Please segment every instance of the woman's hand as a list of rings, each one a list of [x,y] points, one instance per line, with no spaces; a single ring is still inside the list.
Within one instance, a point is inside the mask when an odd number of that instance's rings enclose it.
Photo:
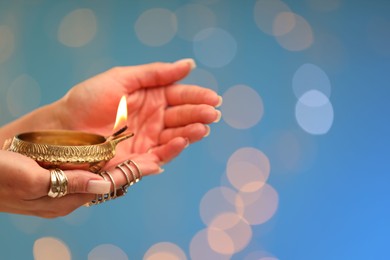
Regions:
[[[107,165],[108,168],[116,163],[133,157],[140,154],[151,153],[155,156],[152,160],[157,161],[160,165],[173,159],[189,144],[200,140],[209,134],[209,129],[207,125],[220,119],[220,112],[215,109],[221,102],[221,98],[212,90],[198,86],[178,84],[177,82],[185,77],[195,65],[190,58],[173,63],[155,63],[139,66],[114,68],[85,81],[72,88],[59,103],[60,110],[59,118],[63,129],[79,130],[92,132],[107,136],[113,133],[113,127],[119,101],[124,94],[127,98],[128,110],[128,118],[127,123],[129,130],[135,133],[134,137],[118,145],[116,158]]]
[[[117,154],[105,167],[114,179],[105,181],[99,175],[80,170],[64,170],[68,180],[68,194],[60,198],[52,198],[48,196],[50,185],[50,172],[37,164],[34,160],[16,153],[0,150],[0,211],[45,217],[56,217],[68,214],[77,208],[95,199],[97,194],[114,192],[114,182],[117,189],[127,186],[131,177],[131,170],[125,173],[115,166],[129,159],[135,161],[144,176],[162,172],[160,166],[178,156],[184,148],[208,135],[210,130],[207,124],[218,121],[221,113],[215,109],[221,102],[221,98],[212,90],[196,86],[177,83],[187,75],[195,65],[192,60],[187,59],[172,63],[156,63],[138,66],[115,68],[87,80],[75,86],[61,99],[47,106],[42,107],[3,127],[0,132],[0,141],[22,132],[49,129],[65,129],[91,132],[107,136],[112,134],[119,101],[124,94],[127,98],[128,112],[127,124],[130,130],[135,133],[134,137],[119,144],[116,149]]]

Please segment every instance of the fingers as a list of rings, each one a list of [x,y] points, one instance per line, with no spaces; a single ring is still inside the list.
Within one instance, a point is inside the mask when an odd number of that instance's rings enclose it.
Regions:
[[[161,133],[159,141],[160,144],[165,144],[169,142],[171,140],[178,137],[182,137],[188,139],[190,144],[199,141],[203,138],[209,135],[210,131],[210,127],[206,125],[200,123],[196,123],[194,124],[190,124],[183,127],[171,128],[166,129]]]
[[[222,102],[222,98],[215,92],[213,90],[202,87],[191,85],[185,85],[178,84],[169,86],[165,89],[165,93],[168,105],[172,106],[186,104],[206,104],[211,106],[218,107]]]
[[[130,182],[133,182],[137,178],[152,174],[160,173],[163,171],[157,163],[156,156],[152,154],[132,156],[136,161],[137,168],[132,168],[136,175],[131,174],[128,172],[124,173],[118,166],[109,170],[109,173],[112,179],[105,175],[106,181],[100,175],[80,170],[70,170],[62,171],[65,173],[68,180],[68,192],[65,196],[58,198],[52,198],[47,195],[47,191],[44,191],[45,195],[37,199],[31,200],[26,200],[22,201],[22,207],[17,208],[13,208],[10,212],[21,214],[25,214],[38,216],[46,218],[53,218],[67,215],[79,207],[88,203],[95,199],[96,199],[96,194],[110,194],[115,190],[113,189],[119,190]],[[46,179],[50,179],[48,175]]]
[[[219,121],[221,117],[221,112],[217,110],[213,107],[205,104],[199,105],[184,105],[167,108],[164,118],[165,127],[178,127],[183,126],[194,123],[199,123],[208,124]]]
[[[127,67],[119,67],[111,70],[110,73],[114,74],[116,80],[126,87],[128,92],[131,92],[137,89],[142,88],[161,86],[169,85],[178,81],[182,79],[189,74],[192,69],[196,67],[194,60],[190,59],[184,59],[172,63],[168,63],[158,62],[142,65]]]
[[[148,152],[155,154],[159,159],[161,164],[167,163],[168,162],[179,155],[189,144],[189,140],[187,138],[179,137],[175,137],[169,141],[165,144],[155,147]]]

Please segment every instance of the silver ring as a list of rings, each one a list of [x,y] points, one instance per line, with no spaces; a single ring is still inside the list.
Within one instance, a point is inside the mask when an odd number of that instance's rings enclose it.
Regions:
[[[137,163],[136,164],[133,160],[129,160],[126,162],[132,163],[137,170],[138,172],[138,178],[135,179],[135,182],[138,182],[142,179],[143,175],[141,170],[140,169],[140,168]]]
[[[128,169],[132,176],[132,180],[129,185],[131,186],[132,185],[136,183],[136,176],[134,172],[131,168],[129,164],[127,162],[127,161],[122,164]]]
[[[52,198],[59,198],[65,196],[68,192],[68,181],[67,177],[64,172],[60,169],[51,169],[50,172],[50,187],[48,192],[48,196]]]
[[[119,191],[119,195],[117,194],[118,196],[122,196],[126,194],[128,191],[128,187],[131,186],[132,182],[131,182],[127,173],[122,167],[122,164],[118,165],[115,167],[118,168],[124,175],[126,179],[127,183],[121,187],[121,191]]]
[[[115,199],[117,196],[116,184],[111,174],[107,171],[105,171],[105,172],[110,179],[113,185],[113,189],[115,191],[113,191],[111,195],[110,193],[110,199]]]

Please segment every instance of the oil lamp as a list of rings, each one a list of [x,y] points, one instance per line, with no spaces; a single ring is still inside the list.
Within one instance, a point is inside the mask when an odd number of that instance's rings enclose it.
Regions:
[[[53,130],[30,132],[22,133],[15,136],[4,145],[7,150],[19,153],[34,159],[42,167],[50,169],[55,168],[59,168],[63,170],[72,169],[81,169],[93,172],[97,172],[111,159],[115,156],[115,151],[117,144],[133,136],[133,133],[125,132],[127,129],[127,105],[126,98],[124,95],[119,104],[115,124],[113,129],[114,133],[107,137],[92,133],[78,131],[64,130]]]

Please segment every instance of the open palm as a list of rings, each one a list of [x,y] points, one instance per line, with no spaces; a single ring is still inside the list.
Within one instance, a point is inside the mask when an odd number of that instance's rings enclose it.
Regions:
[[[110,165],[141,154],[145,154],[149,151],[160,164],[169,161],[178,155],[188,144],[202,139],[209,131],[206,125],[215,121],[220,115],[214,107],[219,104],[220,99],[216,93],[209,89],[191,85],[185,85],[177,83],[191,71],[191,65],[186,59],[175,63],[159,63],[130,67],[118,67],[96,76],[75,86],[60,102],[63,102],[61,117],[63,128],[97,133],[106,136],[112,134],[117,109],[120,98],[125,95],[127,99],[128,111],[128,118],[127,123],[129,130],[135,133],[134,137],[120,144],[117,149],[117,156]]]

